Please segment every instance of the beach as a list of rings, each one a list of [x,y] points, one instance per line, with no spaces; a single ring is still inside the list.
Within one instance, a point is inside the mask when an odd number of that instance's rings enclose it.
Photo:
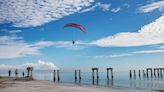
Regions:
[[[29,80],[21,78],[12,78],[4,77],[0,77],[0,92],[158,92],[160,91],[150,90],[145,90],[137,89],[121,88],[114,88],[108,87],[92,86],[80,85],[74,84],[70,84],[56,83],[48,81],[33,80]]]

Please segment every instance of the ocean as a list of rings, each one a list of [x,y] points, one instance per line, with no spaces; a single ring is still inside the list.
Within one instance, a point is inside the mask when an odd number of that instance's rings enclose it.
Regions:
[[[116,88],[126,88],[143,89],[149,89],[160,90],[164,90],[164,76],[154,77],[154,75],[151,79],[151,77],[147,78],[143,78],[142,73],[140,79],[138,75],[137,75],[135,80],[132,76],[132,79],[129,78],[129,72],[114,72],[114,76],[113,80],[111,79],[110,72],[109,73],[109,80],[107,80],[107,76],[106,72],[99,72],[99,80],[97,85],[97,83],[96,79],[94,84],[93,85],[92,76],[92,72],[81,72],[81,77],[82,77],[81,81],[77,80],[76,84],[75,81],[75,73],[73,72],[68,72],[60,71],[60,79],[59,83],[68,83],[82,85],[91,85],[102,86]],[[46,71],[41,70],[39,71],[33,71],[33,77],[38,80],[44,80],[54,82],[53,77],[53,71],[51,70],[46,70]],[[6,70],[0,70],[0,76],[8,76],[8,71]],[[22,77],[22,70],[18,70],[19,73],[18,74],[19,77]],[[15,76],[14,72],[13,70],[11,76]],[[26,76],[26,71],[25,74]],[[78,71],[77,74],[78,75]],[[78,78],[78,76],[76,77]],[[95,76],[96,78],[96,75]]]

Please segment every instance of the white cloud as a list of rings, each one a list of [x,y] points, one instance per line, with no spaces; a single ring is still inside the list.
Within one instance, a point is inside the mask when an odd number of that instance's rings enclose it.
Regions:
[[[21,27],[38,26],[49,22],[53,20],[57,20],[64,17],[65,16],[69,16],[67,15],[73,14],[85,8],[86,7],[90,6],[94,1],[95,0],[1,0],[0,3],[0,13],[1,11],[0,22],[2,24],[7,23],[11,23],[14,25],[12,26]]]
[[[39,50],[46,47],[54,45],[53,44],[53,42],[49,41],[41,41],[33,43],[26,43],[23,39],[23,38],[15,36],[0,36],[0,58],[2,59],[15,58],[19,57],[23,57],[31,55],[36,55],[40,54]]]
[[[139,51],[133,52],[131,53],[138,54],[142,54],[155,53],[160,53],[164,52],[164,50],[142,50],[144,51]]]
[[[39,41],[31,43],[25,42],[23,38],[22,37],[12,36],[0,36],[0,59],[9,59],[13,58],[24,57],[34,55],[39,55],[41,54],[40,50],[44,48],[49,47],[63,48],[71,50],[81,50],[87,47],[88,45],[88,43],[83,41],[76,41],[76,43],[74,44],[72,44],[72,41]]]
[[[160,53],[164,53],[164,50],[163,49],[159,49],[157,50],[145,50],[137,51],[126,53],[121,54],[111,55],[111,57],[118,57],[131,56],[137,54],[147,54]]]
[[[158,48],[163,49],[164,49],[164,45],[163,45]]]
[[[89,46],[88,42],[82,41],[76,41],[75,44],[72,44],[72,41],[55,41],[54,44],[55,47],[58,48],[63,48],[73,50],[81,50],[87,47],[88,46]]]
[[[116,58],[117,57],[130,56],[133,54],[129,53],[122,53],[124,54],[119,54],[111,55],[110,57]]]
[[[162,0],[160,1],[154,2],[150,4],[148,4],[144,6],[139,7],[139,9],[140,11],[145,13],[150,12],[157,9],[162,12],[164,12],[164,1]]]
[[[121,9],[120,7],[116,8],[113,8],[111,11],[115,13],[119,12]]]
[[[23,31],[21,30],[11,30],[13,31],[9,31],[7,32],[13,34],[17,33],[21,33]]]
[[[112,4],[105,4],[98,2],[100,3],[97,3],[93,6],[87,8],[80,11],[78,12],[81,13],[88,12],[89,11],[93,11],[97,8],[99,8],[103,10],[104,11],[109,11],[109,9],[111,5]]]
[[[57,66],[51,62],[46,62],[42,60],[39,60],[35,63],[27,63],[19,65],[12,65],[4,64],[0,64],[0,70],[5,70],[18,68],[16,69],[25,69],[29,66],[35,67],[34,68],[34,70],[52,70],[57,69]]]
[[[159,44],[164,43],[164,17],[162,14],[162,16],[151,23],[148,24],[144,26],[137,32],[125,32],[119,33],[113,36],[109,36],[98,40],[96,41],[91,42],[91,44],[92,44],[103,47],[121,47],[138,46],[151,45],[155,44]]]

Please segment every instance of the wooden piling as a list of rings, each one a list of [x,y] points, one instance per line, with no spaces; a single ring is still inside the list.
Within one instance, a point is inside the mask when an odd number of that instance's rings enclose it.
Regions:
[[[154,77],[156,77],[156,68],[154,68]]]
[[[56,80],[56,70],[54,70],[54,78],[53,79],[55,83]]]
[[[140,69],[139,71],[139,80],[141,78]]]
[[[160,73],[162,79],[162,69],[160,67]]]
[[[134,79],[136,79],[136,74],[135,70],[133,70],[134,74]]]
[[[130,80],[132,78],[132,74],[131,70],[129,70],[129,74]]]
[[[159,71],[159,69],[157,69],[158,77],[160,76]]]
[[[145,70],[143,70],[143,78],[145,78]]]
[[[94,85],[94,68],[92,68],[92,82]]]
[[[81,75],[81,70],[79,70],[79,83],[80,83],[82,78]]]
[[[58,70],[57,70],[58,82],[60,81],[60,76],[59,73],[60,75],[60,71]]]
[[[107,67],[107,82],[109,79],[109,69]]]
[[[77,70],[75,70],[75,84],[77,81]]]

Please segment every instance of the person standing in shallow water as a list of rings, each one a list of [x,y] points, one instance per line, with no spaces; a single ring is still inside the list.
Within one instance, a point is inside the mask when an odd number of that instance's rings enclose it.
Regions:
[[[18,73],[18,69],[15,69],[15,75],[17,78]]]
[[[11,75],[11,71],[10,68],[8,72],[10,78]]]

